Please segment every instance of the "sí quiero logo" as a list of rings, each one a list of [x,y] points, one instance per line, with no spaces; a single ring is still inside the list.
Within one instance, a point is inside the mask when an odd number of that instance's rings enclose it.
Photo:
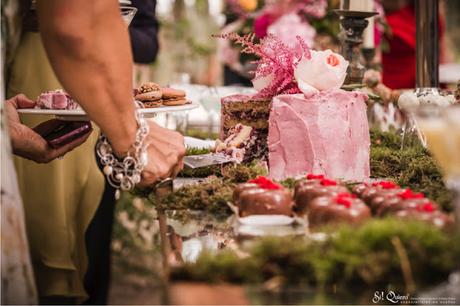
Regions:
[[[409,294],[405,295],[401,295],[393,291],[387,291],[389,292],[381,291],[375,291],[373,299],[372,297],[372,302],[375,304],[387,301],[394,304],[406,304],[409,299]]]
[[[375,304],[383,304],[414,305],[457,305],[457,300],[455,297],[445,296],[446,297],[438,296],[433,297],[425,296],[411,296],[408,294],[402,295],[394,291],[375,291],[371,301]]]

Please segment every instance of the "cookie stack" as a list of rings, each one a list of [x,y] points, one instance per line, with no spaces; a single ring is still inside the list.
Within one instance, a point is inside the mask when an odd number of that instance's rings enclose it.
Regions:
[[[162,106],[176,106],[183,105],[187,103],[185,91],[177,89],[166,87],[162,87],[154,82],[148,82],[141,85],[134,93],[135,99],[143,103],[145,108],[154,108]]]

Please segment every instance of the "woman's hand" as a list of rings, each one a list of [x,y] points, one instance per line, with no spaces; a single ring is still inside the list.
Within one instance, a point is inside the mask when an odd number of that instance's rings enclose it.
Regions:
[[[163,179],[170,178],[175,178],[179,172],[183,167],[183,158],[185,154],[184,138],[180,133],[161,127],[153,122],[149,122],[149,133],[146,137],[145,141],[147,145],[148,157],[148,163],[141,175],[142,179],[138,186],[145,187],[151,186],[155,183]]]
[[[35,107],[35,102],[29,99],[24,94],[19,94],[5,102],[4,108],[12,145],[13,153],[17,155],[34,161],[38,163],[48,163],[56,158],[64,155],[78,146],[85,142],[91,133],[90,132],[79,138],[61,147],[55,149],[50,147],[46,141],[39,133],[44,134],[48,133],[55,129],[61,122],[55,119],[44,122],[33,129],[26,126],[21,123],[17,109],[26,108],[31,108]]]

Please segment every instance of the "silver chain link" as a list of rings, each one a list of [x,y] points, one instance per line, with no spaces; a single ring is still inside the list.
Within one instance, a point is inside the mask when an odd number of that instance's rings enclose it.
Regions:
[[[121,161],[114,155],[112,147],[106,136],[102,133],[100,134],[99,139],[96,145],[96,151],[101,163],[103,166],[103,173],[106,175],[108,183],[113,187],[117,189],[116,198],[119,198],[119,190],[128,191],[133,189],[141,180],[141,174],[148,162],[147,147],[145,143],[145,139],[149,132],[149,127],[146,120],[141,112],[139,112],[139,108],[143,108],[142,103],[135,101],[136,106],[135,115],[136,121],[138,125],[134,142],[131,149]]]

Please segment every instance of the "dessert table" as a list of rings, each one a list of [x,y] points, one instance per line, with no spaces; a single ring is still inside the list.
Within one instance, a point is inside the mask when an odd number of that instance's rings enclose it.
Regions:
[[[280,288],[276,278],[261,284],[232,284],[212,281],[206,282],[191,281],[176,279],[177,275],[171,275],[171,270],[182,264],[195,262],[200,254],[209,252],[214,254],[230,249],[239,252],[244,252],[244,247],[259,239],[238,234],[235,228],[235,224],[233,219],[219,220],[201,212],[192,212],[170,211],[166,212],[156,211],[159,222],[159,226],[152,239],[155,243],[155,251],[150,254],[151,260],[157,262],[149,267],[149,272],[154,274],[159,281],[157,287],[151,289],[161,291],[161,304],[184,305],[189,304],[200,305],[223,304],[227,305],[262,304],[370,304],[376,290],[357,288],[353,290],[333,286],[321,289],[306,285],[290,286],[286,288]],[[442,290],[439,296],[453,299],[458,292],[453,285],[444,284],[435,290]],[[422,291],[417,292],[417,296],[426,296],[433,298],[432,288],[427,288]],[[308,233],[307,228],[301,227],[297,229],[297,235],[303,232]],[[293,234],[295,229],[286,227],[286,234]],[[321,235],[312,236],[312,239],[322,239]],[[139,258],[130,258],[135,262]],[[254,234],[258,234],[256,230]]]
[[[321,242],[328,238],[323,232],[311,232],[305,222],[291,225],[271,227],[245,227],[238,223],[234,215],[226,215],[200,210],[165,210],[149,206],[144,199],[142,204],[138,201],[133,202],[130,221],[123,221],[119,213],[116,219],[126,227],[133,228],[135,222],[139,223],[139,235],[145,238],[139,245],[134,241],[132,247],[114,247],[116,261],[125,261],[125,267],[132,273],[137,273],[143,277],[156,280],[156,285],[150,289],[159,291],[162,304],[182,305],[189,304],[224,304],[228,305],[257,304],[371,304],[377,290],[373,288],[361,287],[349,287],[342,284],[327,286],[320,288],[300,281],[295,285],[284,286],[282,276],[271,277],[268,281],[252,283],[238,281],[232,283],[219,280],[219,275],[224,271],[232,276],[232,272],[221,266],[226,264],[225,258],[221,263],[211,260],[212,256],[219,256],[231,250],[243,258],[254,256],[249,251],[253,246],[263,240],[265,235],[278,236],[274,239],[288,240],[307,239],[303,241]],[[439,286],[426,286],[409,295],[415,298],[445,298],[447,303],[459,298],[458,286],[460,277],[454,273],[449,282],[438,281]],[[149,201],[161,200],[171,192],[180,190],[184,187],[203,184],[203,178],[177,178],[173,183],[150,195]],[[183,266],[196,264],[207,272],[203,272],[202,279],[193,279],[184,274]],[[398,293],[406,295],[406,287],[388,287]],[[153,221],[149,227],[141,228],[146,219]],[[271,257],[279,252],[282,259],[284,250],[273,250]],[[145,240],[150,241],[150,246],[146,248]],[[289,270],[289,262],[284,269]],[[115,240],[114,246],[120,242]],[[204,259],[199,258],[203,256],[209,256]],[[305,270],[298,273],[304,274]]]

